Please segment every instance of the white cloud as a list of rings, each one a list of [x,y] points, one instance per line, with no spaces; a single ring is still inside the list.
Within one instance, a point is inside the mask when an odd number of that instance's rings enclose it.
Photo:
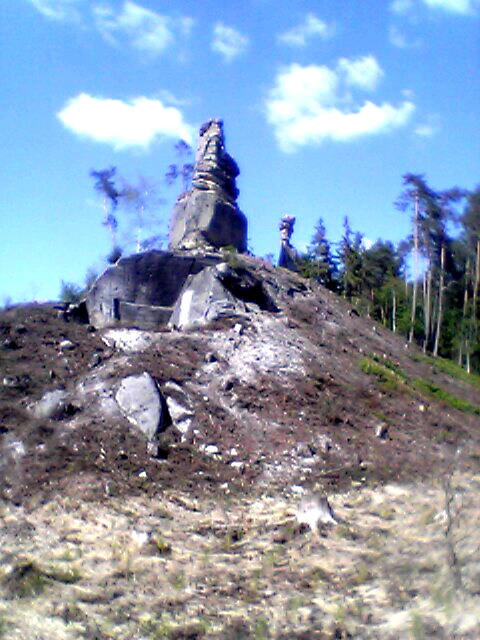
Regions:
[[[249,38],[238,31],[219,22],[214,26],[213,39],[211,47],[213,51],[221,54],[228,63],[235,57],[241,54],[247,49],[249,42]]]
[[[365,90],[374,90],[377,84],[384,74],[375,58],[371,55],[353,59],[341,58],[338,63],[338,70],[345,75],[345,80],[348,85],[352,86],[356,86]]]
[[[390,10],[395,13],[399,14],[403,14],[408,12],[412,9],[414,5],[413,0],[393,0],[390,5]]]
[[[43,15],[49,19],[61,21],[75,21],[80,19],[80,15],[75,6],[78,4],[78,0],[29,0],[32,5]]]
[[[297,47],[304,47],[306,44],[309,38],[317,36],[326,39],[332,34],[332,27],[329,27],[325,22],[318,18],[313,13],[307,14],[303,23],[278,36],[279,41],[290,46]]]
[[[421,2],[428,7],[432,8],[465,15],[473,13],[475,9],[479,7],[480,3],[479,0],[392,0],[390,7],[391,11],[397,14],[406,14],[413,10],[415,5]]]
[[[420,39],[410,40],[400,29],[393,25],[389,29],[389,42],[394,46],[401,49],[414,48],[420,47],[422,45],[422,41]]]
[[[478,0],[423,0],[424,4],[432,8],[445,10],[446,11],[462,14],[466,15],[473,12],[475,8],[479,6]]]
[[[396,107],[387,102],[378,105],[368,100],[359,106],[348,103],[348,86],[353,84],[352,79],[359,80],[355,74],[349,76],[346,70],[355,69],[356,61],[343,58],[336,71],[325,66],[293,64],[280,71],[266,101],[266,114],[268,122],[273,126],[280,148],[284,151],[290,152],[301,146],[308,144],[320,144],[326,140],[346,141],[365,135],[384,133],[406,124],[415,109],[413,102],[405,101]],[[369,63],[370,74],[368,82],[356,82],[358,87],[372,89],[383,72],[375,61],[375,65]]]
[[[441,127],[441,118],[437,115],[430,115],[423,124],[422,122],[415,128],[414,133],[416,136],[424,138],[429,138],[434,136],[440,131]]]
[[[96,5],[93,9],[94,18],[98,30],[105,39],[112,44],[117,44],[117,38],[126,38],[133,47],[141,51],[156,55],[161,53],[174,42],[176,30],[183,35],[188,35],[193,25],[193,20],[188,17],[183,17],[176,20],[145,8],[131,1],[127,0],[123,5],[122,9],[116,12],[109,4]]]
[[[165,106],[160,100],[147,98],[142,96],[135,98],[128,102],[116,99],[98,98],[82,93],[68,101],[64,107],[57,115],[65,127],[77,134],[98,142],[109,144],[116,150],[137,147],[147,148],[157,138],[185,139],[189,144],[192,140],[193,128],[186,123],[180,110],[174,107]]]

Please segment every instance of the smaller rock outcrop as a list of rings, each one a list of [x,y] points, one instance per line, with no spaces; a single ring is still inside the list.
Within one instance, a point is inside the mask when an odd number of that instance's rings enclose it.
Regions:
[[[155,329],[167,324],[179,294],[189,275],[198,273],[204,268],[222,261],[220,256],[180,255],[163,251],[153,250],[144,253],[122,258],[114,265],[110,266],[96,281],[88,293],[86,303],[90,323],[97,328],[113,326],[126,326],[144,329]]]
[[[290,241],[293,231],[296,218],[285,214],[281,219],[279,227],[281,236],[281,246],[278,266],[286,268],[292,271],[297,271],[298,269],[297,262],[298,264],[298,253],[292,245]]]
[[[142,374],[129,376],[123,379],[115,396],[116,401],[122,412],[129,422],[136,426],[149,440],[153,439],[169,421],[168,410],[164,399],[155,381],[147,372]]]
[[[170,248],[175,249],[188,249],[203,247],[216,249],[226,246],[232,246],[241,252],[245,252],[247,247],[247,220],[236,204],[238,193],[236,178],[239,174],[239,169],[234,159],[226,152],[222,120],[212,119],[203,125],[200,129],[192,180],[192,188],[179,197],[174,209],[170,231]]]
[[[234,315],[240,311],[245,311],[245,306],[232,295],[220,281],[218,268],[222,265],[215,267],[210,267],[193,276],[189,277],[181,294],[174,308],[169,324],[172,327],[179,329],[187,329],[206,324],[221,317]]]

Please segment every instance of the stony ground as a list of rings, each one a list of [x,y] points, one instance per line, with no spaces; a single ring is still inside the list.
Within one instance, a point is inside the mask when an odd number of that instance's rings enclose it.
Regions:
[[[478,500],[480,477],[480,380],[452,375],[384,328],[356,315],[346,303],[327,291],[307,285],[298,276],[251,262],[249,268],[259,271],[278,307],[277,313],[255,311],[196,331],[147,334],[98,331],[62,319],[51,305],[29,305],[0,312],[0,637],[33,640],[65,638],[144,640],[165,638],[260,639],[315,638],[480,638]],[[119,414],[101,412],[102,402],[123,377],[147,371],[165,392],[173,385],[187,396],[195,416],[193,428],[184,438],[173,425],[165,431],[161,455],[152,456],[143,437]],[[321,529],[319,537],[297,524],[294,511],[303,492],[314,489],[328,494],[340,524]],[[27,409],[47,391],[63,388],[76,399],[60,416],[33,418]],[[79,395],[78,388],[94,390]]]

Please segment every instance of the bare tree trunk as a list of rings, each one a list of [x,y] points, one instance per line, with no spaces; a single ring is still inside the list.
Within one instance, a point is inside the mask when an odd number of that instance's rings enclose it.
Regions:
[[[417,194],[415,201],[414,226],[413,232],[414,238],[414,274],[412,302],[410,328],[409,339],[409,343],[412,343],[414,334],[414,328],[416,313],[417,289],[418,267],[418,209],[419,203]]]
[[[395,289],[392,289],[393,304],[392,309],[392,329],[393,333],[396,333],[396,294]]]
[[[441,327],[443,318],[443,308],[444,286],[444,279],[445,257],[445,246],[442,242],[441,251],[441,263],[439,287],[438,314],[434,348],[433,353],[434,357],[438,357],[438,351],[441,331]]]
[[[478,298],[478,294],[480,282],[480,239],[478,239],[476,247],[475,278],[473,294],[473,298],[474,308],[473,310],[474,314],[475,319],[476,317],[476,307]]]
[[[426,289],[425,312],[425,323],[424,352],[426,352],[430,343],[431,338],[432,314],[432,270],[431,261],[429,258],[429,267],[427,272]]]
[[[463,352],[468,350],[468,336],[465,332],[467,331],[466,321],[468,305],[468,288],[470,276],[470,260],[467,256],[465,271],[465,276],[464,299],[463,303],[462,324],[463,324],[462,331],[462,336],[460,341],[458,359],[458,365],[463,367]]]
[[[423,303],[424,327],[424,335],[423,346],[422,348],[424,353],[426,353],[427,347],[427,340],[426,335],[428,323],[427,310],[427,303],[426,305],[427,297],[427,287],[426,272],[423,273],[422,281]]]
[[[480,239],[478,239],[476,245],[475,268],[475,277],[473,291],[473,302],[472,317],[473,321],[474,337],[476,337],[477,331],[477,308],[478,296],[480,281]]]

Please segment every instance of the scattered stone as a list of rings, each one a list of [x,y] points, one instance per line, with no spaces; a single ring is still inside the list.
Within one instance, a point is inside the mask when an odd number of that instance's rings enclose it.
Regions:
[[[3,441],[3,452],[11,457],[16,462],[26,454],[26,451],[24,443],[13,436],[13,434],[5,434]]]
[[[3,377],[2,382],[3,386],[20,390],[24,390],[27,389],[31,381],[30,375],[26,374],[19,376],[14,376],[8,375]]]
[[[101,353],[95,352],[92,356],[89,363],[89,368],[94,368],[98,366],[102,363],[102,358],[100,354]]]
[[[149,440],[153,439],[166,423],[168,412],[163,398],[154,379],[146,372],[142,374],[130,376],[123,379],[115,396],[115,400],[128,421],[140,429],[140,430]]]
[[[306,495],[300,502],[297,508],[296,517],[299,524],[307,524],[314,533],[318,533],[319,524],[338,524],[332,509],[326,496],[310,495]]]
[[[217,356],[212,352],[208,352],[205,356],[205,360],[208,364],[209,363],[217,362]]]
[[[187,395],[183,389],[173,381],[169,381],[164,385],[163,389],[170,417],[175,428],[184,436],[189,432],[194,417],[194,413]]]
[[[27,333],[28,330],[26,326],[22,324],[18,324],[13,327],[14,332],[20,335]]]
[[[388,427],[385,423],[381,423],[375,426],[375,436],[378,438],[383,440],[387,438],[388,434]]]
[[[63,351],[67,351],[74,350],[75,348],[75,344],[71,341],[67,339],[63,340],[59,343],[59,348]]]
[[[230,245],[242,253],[247,250],[247,220],[236,204],[238,193],[236,178],[239,174],[238,166],[231,156],[226,152],[222,120],[213,119],[205,123],[200,129],[192,180],[192,189],[179,197],[174,209],[170,231],[170,248],[185,248],[210,247],[216,249]]]
[[[5,350],[16,350],[20,348],[20,346],[14,339],[10,338],[7,338],[3,340],[1,344],[1,348]]]
[[[40,419],[59,418],[64,415],[65,410],[69,396],[68,392],[61,389],[56,390],[45,393],[39,401],[30,405],[29,410],[35,418]]]
[[[219,455],[220,453],[218,446],[214,445],[202,445],[198,448],[203,452],[208,455]]]

